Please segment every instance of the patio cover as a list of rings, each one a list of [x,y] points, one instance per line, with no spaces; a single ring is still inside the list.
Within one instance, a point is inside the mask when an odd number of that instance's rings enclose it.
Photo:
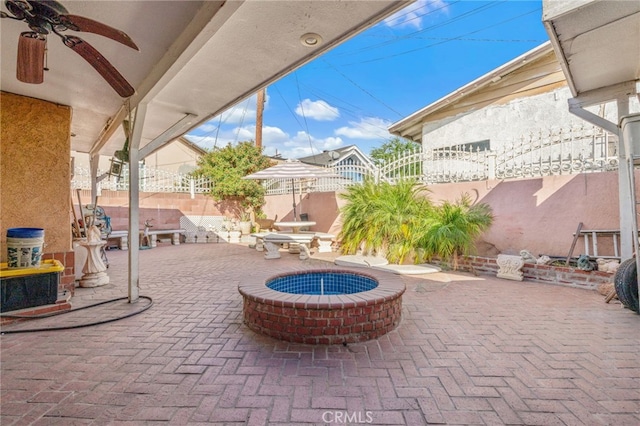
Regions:
[[[98,155],[111,155],[123,147],[125,135],[121,124],[126,117],[133,122],[130,144],[130,162],[134,164],[159,148],[224,111],[279,78],[414,1],[408,0],[245,1],[237,0],[165,1],[161,0],[81,1],[61,0],[70,13],[97,20],[128,34],[141,50],[124,49],[112,40],[92,34],[71,32],[86,40],[114,65],[137,91],[127,100],[120,98],[85,61],[52,36],[47,46],[47,70],[43,84],[25,84],[16,79],[17,40],[20,33],[28,29],[26,22],[4,19],[0,27],[2,43],[0,67],[0,87],[3,91],[69,106],[73,112],[70,133],[72,150],[90,153],[93,179],[92,198],[97,194],[95,179]],[[129,232],[137,232],[139,215],[138,169],[133,167],[130,174]],[[129,286],[131,302],[138,298],[138,240],[130,239]]]
[[[543,21],[562,67],[573,95],[580,96],[600,92],[603,98],[610,96],[615,87],[625,86],[629,88],[631,93],[635,91],[635,84],[640,78],[640,1],[565,0],[543,0]],[[609,95],[604,95],[605,91],[609,91]]]
[[[66,31],[89,42],[122,73],[137,92],[129,99],[132,110],[143,103],[147,106],[139,146],[142,150],[155,139],[157,146],[147,148],[148,153],[227,109],[258,90],[408,4],[414,0],[245,1],[241,0],[162,1],[155,0],[85,1],[59,0],[71,13],[97,20],[127,33],[139,47],[141,51],[125,48],[107,38],[84,32]],[[0,29],[2,41],[1,60],[1,90],[73,107],[71,150],[111,156],[124,145],[125,136],[121,124],[127,113],[125,103],[83,59],[62,44],[57,36],[50,36],[47,45],[47,70],[43,84],[27,84],[16,80],[16,64],[18,37],[20,32],[29,30],[25,22],[2,18]],[[318,35],[316,44],[303,43],[310,32]]]

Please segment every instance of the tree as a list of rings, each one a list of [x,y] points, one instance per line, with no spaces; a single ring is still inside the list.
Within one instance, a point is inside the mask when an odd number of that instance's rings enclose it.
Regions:
[[[197,169],[193,172],[194,176],[206,176],[213,180],[213,187],[210,193],[216,201],[234,200],[238,201],[243,212],[252,212],[259,213],[265,202],[264,197],[265,193],[263,187],[258,181],[242,179],[247,175],[272,166],[272,162],[262,154],[262,149],[255,146],[254,141],[244,141],[234,145],[229,144],[222,148],[215,148],[204,155],[199,159]]]
[[[419,143],[406,139],[396,137],[387,141],[380,148],[375,148],[371,151],[370,156],[374,163],[379,167],[384,166],[400,158],[419,151],[421,147]],[[419,155],[414,161],[394,169],[390,177],[417,177],[421,175],[422,169],[422,164]]]
[[[418,143],[410,140],[397,137],[395,137],[385,142],[382,146],[372,149],[370,156],[374,163],[379,166],[391,161],[408,152],[412,152],[418,149],[422,146]]]

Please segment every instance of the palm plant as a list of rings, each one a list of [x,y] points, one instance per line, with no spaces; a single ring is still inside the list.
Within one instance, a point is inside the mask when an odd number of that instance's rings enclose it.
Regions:
[[[367,180],[361,185],[356,185],[349,187],[346,193],[339,195],[348,202],[341,210],[343,222],[340,238],[342,242],[342,252],[348,254],[354,254],[360,249],[366,254],[383,254],[391,263],[402,263],[408,255],[412,254],[421,235],[416,231],[429,221],[432,208],[431,200],[424,195],[425,189],[415,181],[407,180],[392,184],[386,182],[376,183],[371,180]]]
[[[458,269],[458,256],[467,255],[475,248],[475,240],[492,225],[494,218],[491,207],[486,203],[472,204],[469,194],[465,194],[454,203],[446,201],[432,211],[431,220],[418,242],[419,246],[424,250],[424,254],[427,259],[437,256],[444,260],[451,260],[453,270]]]

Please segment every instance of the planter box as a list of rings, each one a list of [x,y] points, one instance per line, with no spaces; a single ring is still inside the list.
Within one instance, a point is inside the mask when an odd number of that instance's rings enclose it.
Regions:
[[[595,290],[599,285],[613,282],[614,274],[600,271],[582,271],[575,267],[543,265],[539,265],[531,263],[525,263],[522,270],[524,280]],[[459,259],[459,270],[482,275],[497,275],[499,269],[496,258],[491,258],[476,256],[470,256]],[[450,268],[449,264],[445,262],[434,262],[445,268]]]
[[[56,303],[61,272],[64,271],[64,266],[57,260],[44,260],[38,268],[28,268],[8,269],[6,264],[1,264],[0,277],[1,284],[0,293],[0,311],[3,312],[11,311]]]

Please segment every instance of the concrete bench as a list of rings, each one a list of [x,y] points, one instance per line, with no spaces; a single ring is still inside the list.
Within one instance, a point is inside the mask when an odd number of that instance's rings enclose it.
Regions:
[[[276,259],[281,257],[279,251],[281,244],[289,244],[289,251],[295,253],[296,248],[299,248],[299,256],[300,260],[307,260],[310,256],[310,245],[314,238],[314,234],[294,233],[269,233],[263,237],[265,253],[265,259]]]
[[[157,242],[160,236],[170,237],[172,245],[180,245],[180,236],[186,233],[186,229],[173,229],[167,230],[159,229],[157,230],[149,230],[148,233],[150,237],[151,243],[151,247],[157,247]]]
[[[314,234],[314,239],[311,246],[317,246],[319,253],[328,253],[333,251],[331,246],[336,235],[322,232],[306,231],[302,231],[299,233],[310,234]]]
[[[255,249],[260,252],[264,251],[264,238],[265,236],[270,234],[272,232],[257,232],[259,233],[254,233],[250,234],[250,236],[256,239]]]
[[[159,229],[157,230],[150,230],[148,231],[151,247],[156,247],[158,238],[161,236],[169,236],[173,245],[180,245],[180,235],[187,232],[183,229],[177,229],[163,230]],[[110,233],[107,238],[110,239],[117,239],[119,249],[124,250],[128,250],[128,230],[117,230]],[[141,238],[145,232],[142,229],[139,233]]]

